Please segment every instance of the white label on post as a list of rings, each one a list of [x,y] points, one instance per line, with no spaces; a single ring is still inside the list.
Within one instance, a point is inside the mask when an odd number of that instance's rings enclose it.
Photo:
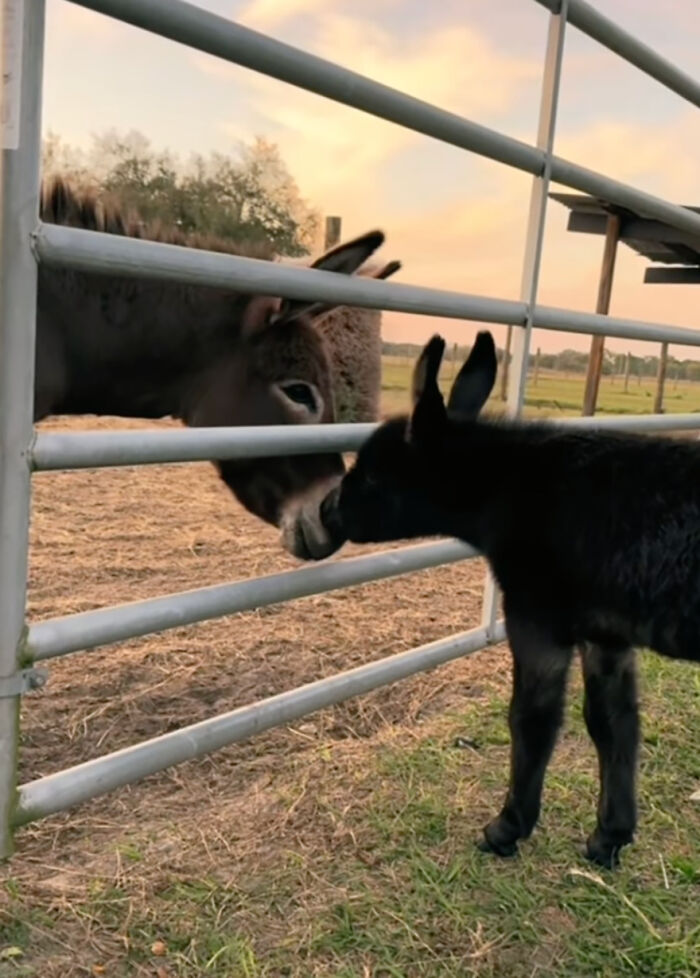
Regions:
[[[1,111],[2,141],[2,149],[16,150],[19,145],[22,51],[23,5],[25,0],[2,0],[3,6],[2,28],[3,32],[3,58],[2,63],[3,81]]]

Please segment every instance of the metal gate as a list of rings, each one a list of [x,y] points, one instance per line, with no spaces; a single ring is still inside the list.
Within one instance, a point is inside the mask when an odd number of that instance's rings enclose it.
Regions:
[[[572,24],[699,108],[700,85],[581,0],[535,0],[550,11],[537,144],[525,144],[179,0],[69,0],[86,7],[533,175],[520,300],[510,301],[285,266],[39,222],[40,121],[45,0],[5,0],[15,20],[7,24],[11,75],[3,136],[0,299],[0,856],[11,852],[12,829],[166,768],[343,700],[483,648],[505,637],[495,587],[487,578],[481,627],[315,682],[22,785],[16,785],[20,695],[43,680],[35,664],[49,658],[214,617],[473,557],[475,552],[456,540],[424,544],[26,625],[25,612],[31,471],[265,456],[306,452],[355,450],[374,426],[349,425],[66,434],[34,432],[32,421],[37,262],[89,271],[162,278],[290,297],[503,324],[515,327],[508,395],[509,410],[517,414],[522,406],[532,327],[700,346],[700,331],[547,307],[536,303],[548,186],[551,179],[698,235],[700,215],[552,154],[565,28]],[[560,422],[658,431],[700,428],[700,414],[600,418]]]

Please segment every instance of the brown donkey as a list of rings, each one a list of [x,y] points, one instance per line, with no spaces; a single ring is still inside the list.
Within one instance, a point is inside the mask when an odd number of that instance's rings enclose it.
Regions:
[[[333,320],[328,306],[198,286],[39,266],[34,420],[53,414],[90,414],[148,418],[171,416],[191,426],[224,426],[323,423],[335,421],[333,366],[325,339]],[[274,526],[291,517],[302,500],[307,507],[344,473],[341,454],[316,454],[216,463],[223,479],[246,509]],[[47,222],[273,260],[274,256],[263,244],[237,247],[230,242],[144,224],[109,201],[100,201],[91,192],[72,188],[64,179],[56,178],[43,187],[41,217]],[[355,274],[385,239],[377,230],[340,245],[315,260],[311,267],[346,274]],[[395,261],[363,272],[382,279],[394,273],[400,266]],[[314,327],[322,320],[322,332]]]

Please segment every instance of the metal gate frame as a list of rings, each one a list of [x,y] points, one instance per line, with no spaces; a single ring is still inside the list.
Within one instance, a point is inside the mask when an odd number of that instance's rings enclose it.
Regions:
[[[11,853],[13,829],[176,764],[418,672],[484,648],[504,638],[495,586],[487,579],[481,627],[346,671],[19,786],[16,782],[20,696],[44,679],[34,664],[45,659],[193,622],[477,556],[475,551],[456,540],[429,543],[30,624],[25,622],[31,475],[33,471],[263,456],[285,453],[357,450],[374,425],[349,425],[89,433],[36,433],[33,426],[33,401],[37,263],[98,272],[152,277],[373,308],[505,324],[516,328],[508,395],[509,411],[519,414],[523,401],[532,327],[700,346],[700,330],[646,323],[538,305],[537,293],[549,182],[553,180],[699,234],[700,215],[556,156],[553,147],[565,29],[568,22],[699,108],[700,84],[582,0],[535,0],[550,11],[537,141],[534,147],[431,105],[344,68],[226,20],[181,0],[68,0],[75,3],[533,175],[520,299],[513,301],[336,274],[41,223],[39,219],[41,103],[45,0],[17,0],[22,58],[18,107],[19,134],[16,147],[3,150],[0,244],[0,830],[0,858]],[[561,424],[657,431],[700,428],[700,414],[564,420]]]

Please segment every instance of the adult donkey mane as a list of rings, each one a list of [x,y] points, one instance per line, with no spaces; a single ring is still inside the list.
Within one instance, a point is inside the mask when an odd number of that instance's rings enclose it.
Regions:
[[[90,414],[150,418],[173,417],[191,426],[327,423],[335,421],[336,377],[332,357],[343,345],[333,332],[335,316],[344,311],[330,306],[204,286],[40,266],[38,280],[35,421],[52,414]],[[210,235],[193,234],[156,222],[148,223],[121,206],[117,198],[74,186],[60,175],[43,184],[40,215],[44,222],[267,260],[278,260],[270,245],[256,241],[237,243]],[[293,521],[295,509],[338,480],[345,469],[339,453],[216,462],[223,479],[246,508],[270,524]],[[382,232],[374,231],[336,247],[309,264],[315,269],[385,278],[400,267],[396,261],[369,269],[366,262],[385,240]],[[376,384],[376,364],[368,372]],[[356,344],[357,328],[350,339]]]

